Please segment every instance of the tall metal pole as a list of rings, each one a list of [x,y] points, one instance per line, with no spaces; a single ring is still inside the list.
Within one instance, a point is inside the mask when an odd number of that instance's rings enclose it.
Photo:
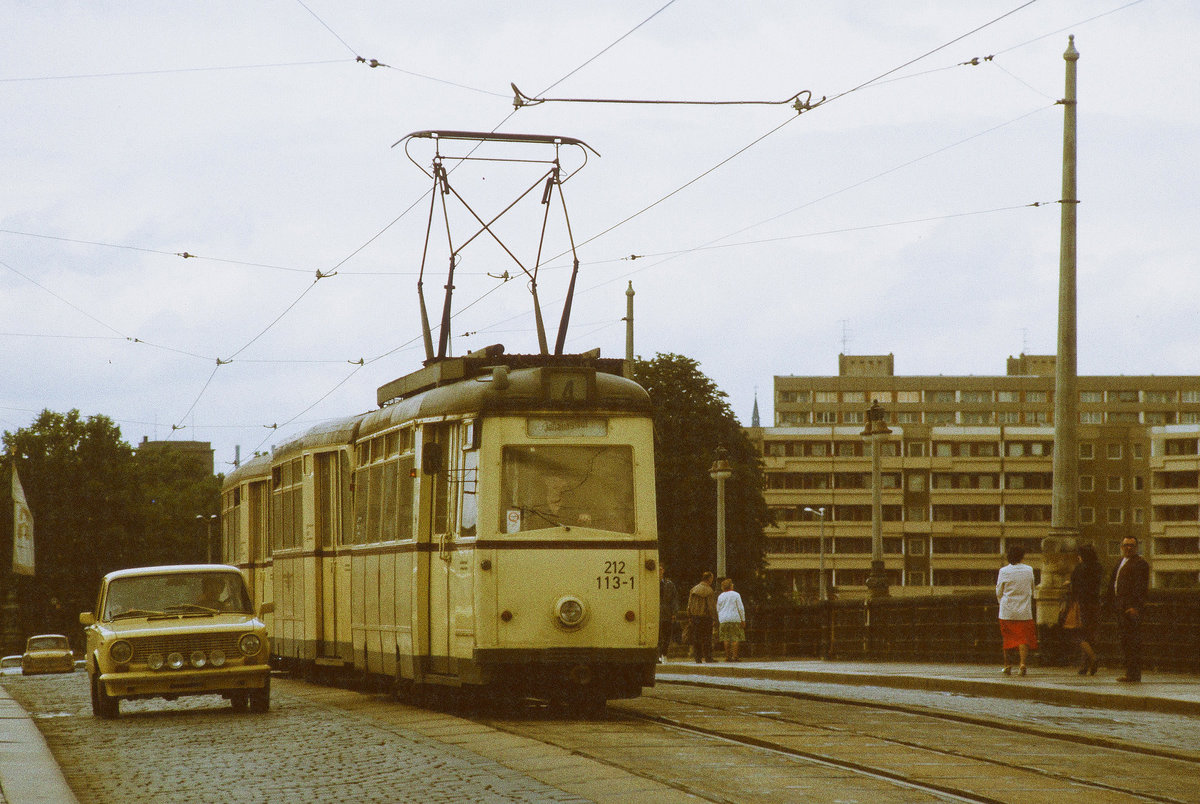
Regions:
[[[717,578],[726,578],[726,549],[725,545],[726,537],[725,508],[725,481],[733,475],[727,457],[727,450],[722,447],[717,447],[715,459],[710,470],[710,475],[717,483],[716,539],[717,543]]]
[[[886,412],[874,401],[867,412],[867,424],[861,436],[871,445],[872,455],[872,555],[870,569],[866,583],[869,599],[889,597],[888,582],[884,561],[884,555],[882,537],[882,495],[881,462],[882,444],[892,432],[886,425]]]
[[[634,292],[631,279],[626,290],[627,302],[627,308],[625,320],[626,326],[626,340],[624,373],[627,378],[632,378],[633,374],[634,352]]]
[[[819,601],[824,602],[827,598],[827,587],[825,575],[825,538],[824,534],[825,508],[822,507],[815,509],[806,506],[805,511],[818,515],[820,519],[819,524],[819,562],[818,566],[819,578]]]
[[[1058,603],[1064,594],[1079,536],[1078,507],[1078,417],[1076,325],[1077,296],[1076,283],[1076,224],[1078,203],[1076,181],[1076,64],[1079,58],[1071,35],[1064,55],[1065,69],[1064,118],[1060,245],[1058,333],[1055,386],[1051,529],[1048,536],[1042,543],[1042,575],[1037,591],[1039,623],[1048,625],[1055,622]]]

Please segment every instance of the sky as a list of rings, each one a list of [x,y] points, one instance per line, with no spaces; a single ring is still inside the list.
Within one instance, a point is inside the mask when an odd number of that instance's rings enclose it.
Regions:
[[[525,2],[370,3],[323,0],[69,2],[0,0],[7,35],[0,53],[0,431],[27,427],[43,409],[111,417],[127,439],[211,441],[219,472],[324,420],[374,409],[377,387],[422,366],[418,282],[437,328],[452,241],[456,256],[449,352],[456,355],[501,342],[511,354],[538,351],[528,274],[534,272],[552,349],[575,254],[580,264],[565,351],[625,356],[626,287],[633,287],[636,354],[676,353],[696,360],[746,426],[757,397],[764,424],[772,423],[775,375],[836,375],[838,354],[894,354],[897,375],[1004,374],[1006,357],[1056,351],[1065,59],[1070,34],[1078,59],[1078,371],[1085,374],[1200,374],[1196,337],[1200,294],[1200,107],[1192,49],[1200,37],[1200,5],[1188,0],[908,0]],[[551,135],[581,139],[595,152],[560,146],[561,194],[540,205],[551,145],[437,143],[454,194],[431,208],[434,141],[405,135],[430,129]],[[460,197],[485,221],[518,202],[491,227],[512,257],[476,227]],[[512,84],[537,102],[514,108]],[[785,101],[799,95],[811,105],[800,113]],[[594,103],[600,99],[674,103]]]

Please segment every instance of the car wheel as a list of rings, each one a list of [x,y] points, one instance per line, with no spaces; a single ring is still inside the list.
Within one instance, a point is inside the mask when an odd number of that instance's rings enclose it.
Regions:
[[[107,695],[96,676],[90,674],[91,701],[93,714],[98,717],[109,719],[116,718],[119,714],[119,698]]]
[[[230,695],[230,701],[233,711],[238,712],[245,712],[248,707],[248,695],[244,692],[235,692]]]
[[[264,713],[269,710],[270,700],[270,678],[268,675],[262,688],[249,691],[248,696],[249,708],[252,713]]]

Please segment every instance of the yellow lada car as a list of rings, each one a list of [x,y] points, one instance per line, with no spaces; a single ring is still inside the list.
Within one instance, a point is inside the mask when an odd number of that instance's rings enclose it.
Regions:
[[[186,695],[218,694],[230,700],[235,711],[265,712],[269,709],[270,687],[268,632],[261,618],[274,608],[270,602],[254,613],[241,573],[233,566],[207,564],[147,567],[114,571],[102,578],[95,611],[79,615],[86,634],[86,660],[93,713],[106,719],[119,715],[119,700],[162,697],[171,701]]]
[[[42,634],[29,637],[21,661],[22,674],[27,675],[41,673],[73,673],[75,659],[67,637],[59,634]]]

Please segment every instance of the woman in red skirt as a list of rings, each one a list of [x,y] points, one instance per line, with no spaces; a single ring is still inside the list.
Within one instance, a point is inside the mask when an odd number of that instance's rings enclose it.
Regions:
[[[1025,676],[1028,650],[1038,648],[1036,625],[1033,616],[1034,571],[1029,565],[1022,563],[1026,550],[1019,545],[1012,545],[1007,552],[1008,565],[1000,569],[997,580],[996,593],[999,604],[999,621],[1004,659],[1003,673],[1008,676],[1013,671],[1009,652],[1015,647],[1019,654],[1019,674]]]

